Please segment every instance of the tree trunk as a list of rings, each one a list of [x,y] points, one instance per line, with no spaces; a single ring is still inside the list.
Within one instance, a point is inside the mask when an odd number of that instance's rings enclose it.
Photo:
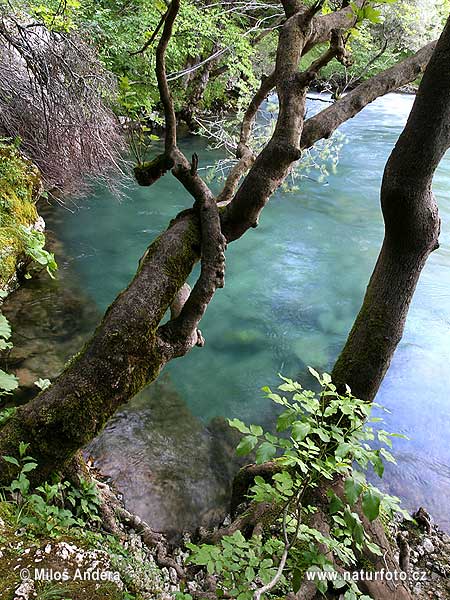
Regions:
[[[47,390],[17,411],[1,430],[0,455],[16,455],[20,441],[31,443],[28,452],[38,461],[39,469],[31,474],[43,482],[53,471],[63,468],[78,450],[95,438],[115,411],[147,384],[155,379],[162,368],[170,358],[158,342],[158,328],[161,320],[198,259],[200,250],[200,235],[198,221],[191,213],[174,220],[167,230],[156,239],[141,260],[136,276],[108,309],[91,339]],[[0,461],[0,486],[8,484],[17,470],[6,461]]]
[[[368,401],[374,398],[388,368],[395,350],[402,337],[406,318],[419,276],[430,253],[437,248],[440,225],[437,206],[432,190],[432,179],[439,162],[450,145],[450,25],[448,21],[423,77],[414,105],[406,125],[386,165],[381,190],[381,203],[385,225],[385,236],[380,254],[368,286],[364,301],[344,348],[333,369],[332,378],[338,386],[349,385],[356,396]]]

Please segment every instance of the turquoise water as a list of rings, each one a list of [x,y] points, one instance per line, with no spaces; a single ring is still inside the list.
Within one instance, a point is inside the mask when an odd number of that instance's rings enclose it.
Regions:
[[[382,239],[383,228],[379,202],[379,188],[384,164],[405,122],[413,101],[411,96],[391,94],[377,101],[340,129],[352,141],[342,148],[338,169],[321,183],[305,178],[296,192],[277,192],[263,212],[259,227],[228,247],[225,289],[218,291],[201,325],[207,343],[203,349],[195,349],[186,357],[172,362],[168,367],[172,383],[193,414],[207,422],[216,415],[235,416],[255,422],[268,422],[274,409],[261,398],[260,387],[274,383],[278,372],[307,381],[306,364],[325,371],[331,368],[359,308]],[[394,450],[400,464],[387,470],[384,487],[402,497],[410,509],[424,503],[441,523],[450,525],[450,448],[447,438],[450,427],[450,407],[448,387],[450,356],[450,157],[445,158],[434,182],[443,222],[440,249],[432,255],[422,275],[408,319],[406,331],[377,399],[391,410],[385,428],[408,435],[411,441],[396,440]],[[66,211],[58,235],[64,240],[69,259],[63,268],[75,273],[92,299],[102,311],[129,281],[147,245],[177,212],[191,205],[191,199],[170,174],[148,189],[132,185],[120,203],[104,190],[81,202],[73,213]],[[182,140],[186,153],[198,152],[202,166],[212,163],[218,155],[207,148],[207,141],[192,136]],[[310,110],[322,109],[323,103],[311,102]]]

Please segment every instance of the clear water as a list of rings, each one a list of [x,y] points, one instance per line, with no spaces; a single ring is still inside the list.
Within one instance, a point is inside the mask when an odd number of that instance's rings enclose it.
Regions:
[[[379,188],[384,164],[405,122],[414,98],[391,94],[373,103],[340,129],[352,141],[344,146],[337,171],[320,184],[309,179],[302,181],[299,192],[276,193],[262,214],[260,226],[229,247],[227,254],[226,288],[218,291],[201,325],[207,344],[167,366],[173,385],[194,415],[207,422],[216,415],[235,416],[254,422],[268,422],[273,410],[261,397],[260,387],[274,383],[278,372],[307,381],[306,364],[322,370],[330,370],[359,308],[382,239],[383,228],[379,202]],[[383,486],[403,498],[410,509],[424,503],[440,523],[449,527],[450,467],[450,402],[449,397],[450,353],[450,157],[445,158],[436,175],[434,189],[439,201],[442,220],[441,248],[430,257],[420,281],[408,319],[405,333],[377,399],[391,411],[385,428],[408,435],[411,441],[397,440],[394,447],[399,466],[387,469]],[[74,213],[66,212],[58,233],[65,243],[69,258],[66,269],[74,271],[93,300],[102,311],[131,278],[146,247],[177,212],[191,205],[191,200],[175,179],[168,175],[150,188],[131,187],[120,204],[103,189],[82,203]],[[207,149],[207,142],[194,136],[182,141],[187,153],[197,152],[203,165],[212,163],[217,154]],[[323,108],[323,104],[314,102],[309,109]]]

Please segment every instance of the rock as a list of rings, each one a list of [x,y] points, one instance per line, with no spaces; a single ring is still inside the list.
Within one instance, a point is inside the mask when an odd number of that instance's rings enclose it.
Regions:
[[[431,531],[431,518],[428,512],[422,507],[421,507],[411,516],[415,519],[419,526],[423,528],[425,532],[430,533]]]
[[[421,594],[422,590],[422,586],[420,582],[419,582],[414,586],[413,590],[413,594],[415,594],[417,596]]]
[[[429,554],[434,552],[435,550],[435,548],[432,542],[429,538],[424,538],[422,545],[424,552]]]
[[[176,541],[182,531],[194,531],[201,525],[209,529],[222,522],[228,510],[232,479],[239,466],[235,459],[234,449],[236,444],[233,430],[223,421],[216,419],[207,427],[191,413],[169,380],[165,378],[143,391],[126,407],[117,413],[97,439],[89,446],[88,451],[94,457],[96,466],[104,475],[114,480],[114,487],[122,493],[126,509],[139,516],[155,530],[169,535],[172,541]]]

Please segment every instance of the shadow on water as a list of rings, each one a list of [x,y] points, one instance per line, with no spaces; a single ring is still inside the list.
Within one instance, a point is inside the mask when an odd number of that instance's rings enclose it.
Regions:
[[[263,212],[260,225],[227,250],[226,287],[218,292],[201,323],[207,345],[170,364],[166,370],[170,379],[143,393],[120,412],[91,448],[101,465],[118,484],[128,503],[158,528],[192,527],[219,515],[230,475],[215,454],[217,447],[228,458],[228,446],[218,442],[206,425],[218,415],[267,424],[273,421],[273,409],[257,391],[264,385],[276,385],[278,372],[301,379],[305,386],[311,384],[305,374],[307,365],[330,370],[358,310],[382,240],[383,228],[379,202],[379,188],[384,164],[406,120],[414,98],[392,94],[376,101],[341,128],[351,142],[343,147],[337,172],[329,175],[323,185],[305,179],[297,192],[277,192]],[[450,206],[447,199],[450,191],[450,159],[444,158],[433,185],[440,204],[442,221],[441,248],[431,256],[423,272],[410,312],[404,336],[377,399],[391,410],[384,428],[410,436],[410,441],[396,440],[394,450],[399,466],[388,465],[383,486],[403,498],[408,509],[425,503],[444,526],[450,527],[449,497],[450,473],[448,366],[450,362]],[[51,225],[64,246],[62,289],[72,277],[82,289],[91,312],[101,313],[130,279],[145,248],[176,213],[192,204],[188,194],[168,175],[149,188],[131,187],[120,204],[101,188],[74,212],[54,210]],[[49,326],[57,329],[49,338],[52,344],[58,342],[63,354],[77,350],[80,335],[66,326],[75,321],[82,329],[91,318],[81,310],[72,317]],[[182,140],[186,153],[198,152],[202,168],[220,156],[203,139],[191,136]],[[30,313],[30,326],[43,315]],[[69,351],[68,343],[73,339],[76,347]]]

